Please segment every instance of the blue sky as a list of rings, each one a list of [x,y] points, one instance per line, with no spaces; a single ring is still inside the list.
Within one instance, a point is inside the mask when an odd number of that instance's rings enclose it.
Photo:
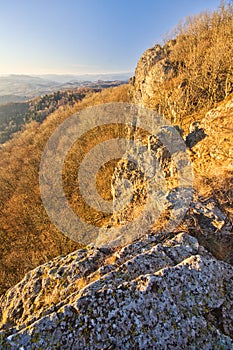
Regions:
[[[207,9],[216,9],[219,4],[217,0],[137,0],[0,0],[0,74],[43,74],[52,73],[69,74],[123,72],[133,71],[141,54],[148,48],[161,41],[176,25],[182,19],[189,15],[195,14]]]

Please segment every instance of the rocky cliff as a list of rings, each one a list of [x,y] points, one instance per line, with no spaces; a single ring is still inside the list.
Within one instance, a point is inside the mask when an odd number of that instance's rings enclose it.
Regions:
[[[233,211],[232,207],[233,185],[232,173],[233,167],[232,157],[233,131],[232,125],[233,111],[233,94],[228,90],[227,97],[216,103],[208,110],[209,101],[207,90],[204,94],[206,102],[202,104],[197,101],[194,107],[189,100],[197,98],[190,86],[198,85],[198,82],[194,80],[193,67],[190,62],[185,65],[179,53],[183,46],[187,45],[187,49],[195,48],[198,57],[198,45],[192,42],[191,35],[186,37],[181,35],[174,40],[168,41],[164,46],[156,45],[150,49],[146,50],[138,62],[134,77],[130,81],[130,95],[133,102],[161,113],[173,124],[177,125],[186,142],[191,161],[193,165],[195,198],[191,205],[190,215],[188,221],[189,232],[193,234],[218,257],[232,263],[233,255],[233,237],[232,233]],[[219,213],[219,209],[225,216],[224,225],[219,224],[211,225],[209,220],[213,213]],[[203,97],[200,90],[198,97],[201,102]],[[201,41],[196,33],[196,42]],[[172,179],[168,175],[168,182]],[[212,79],[211,74],[208,79]]]
[[[158,44],[151,48],[145,51],[139,60],[136,68],[134,77],[130,78],[131,89],[130,93],[134,102],[138,104],[141,104],[147,107],[150,107],[150,99],[155,97],[155,93],[159,90],[160,85],[167,82],[176,76],[176,69],[175,64],[168,59],[172,49],[176,42],[175,40],[171,40],[163,47]]]

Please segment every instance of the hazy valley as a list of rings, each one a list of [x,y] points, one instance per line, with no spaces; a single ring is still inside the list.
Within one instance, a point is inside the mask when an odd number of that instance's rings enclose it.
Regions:
[[[0,105],[11,102],[19,102],[28,100],[41,95],[49,94],[56,91],[61,90],[66,90],[75,89],[79,87],[96,88],[104,87],[104,81],[107,86],[112,81],[122,81],[127,82],[131,75],[132,74],[128,73],[123,74],[112,74],[78,75],[45,75],[41,76],[19,75],[10,75],[0,76]]]

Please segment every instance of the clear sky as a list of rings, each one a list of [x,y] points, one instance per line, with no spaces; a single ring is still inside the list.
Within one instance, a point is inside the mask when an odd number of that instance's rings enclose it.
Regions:
[[[207,9],[216,9],[220,0],[90,0],[0,0],[0,74],[27,74],[68,73],[72,74],[93,73],[133,72],[140,56],[146,49],[163,40],[170,30],[174,28],[179,21],[189,15],[195,14]]]

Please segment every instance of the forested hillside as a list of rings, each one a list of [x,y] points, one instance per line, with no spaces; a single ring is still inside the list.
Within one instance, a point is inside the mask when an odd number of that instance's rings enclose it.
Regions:
[[[90,94],[101,90],[101,88],[78,88],[74,90],[59,91],[49,94],[45,94],[45,95],[31,100],[27,102],[15,103],[10,103],[0,106],[0,145],[11,139],[16,132],[23,130],[26,124],[32,121],[35,121],[40,123],[50,114],[60,107],[68,105],[72,106],[78,101],[82,100],[87,94]]]

